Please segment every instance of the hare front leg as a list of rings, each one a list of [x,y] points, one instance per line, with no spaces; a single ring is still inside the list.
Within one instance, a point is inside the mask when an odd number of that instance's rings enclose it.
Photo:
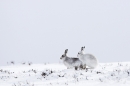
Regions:
[[[77,68],[79,67],[75,66],[75,70],[79,69]]]

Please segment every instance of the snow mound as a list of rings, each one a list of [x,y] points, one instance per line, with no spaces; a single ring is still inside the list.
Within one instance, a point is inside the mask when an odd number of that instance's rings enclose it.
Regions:
[[[82,86],[80,85],[87,86],[105,86],[103,85],[110,86],[128,86],[130,83],[130,62],[117,62],[113,63],[100,63],[98,67],[96,69],[82,70],[77,70],[77,71],[73,69],[66,69],[66,67],[62,64],[35,64],[29,65],[23,64],[17,64],[5,66],[1,66],[0,69],[0,86]]]

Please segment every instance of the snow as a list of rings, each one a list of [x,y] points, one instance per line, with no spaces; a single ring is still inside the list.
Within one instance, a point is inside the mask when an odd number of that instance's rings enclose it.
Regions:
[[[0,66],[0,86],[111,86],[129,86],[130,82],[130,62],[117,62],[113,63],[99,63],[99,65],[96,69],[82,70],[67,69],[64,65],[60,63],[46,64],[34,64],[30,65],[26,64],[13,64],[5,66]]]

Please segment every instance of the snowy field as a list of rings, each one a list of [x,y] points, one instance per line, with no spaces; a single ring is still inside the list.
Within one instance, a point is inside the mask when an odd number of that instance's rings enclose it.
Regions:
[[[24,64],[12,64],[5,66],[0,66],[0,86],[129,86],[130,84],[130,62],[117,62],[115,63],[100,63],[98,67],[96,69],[86,70],[79,70],[75,71],[74,69],[66,69],[66,68],[63,64],[59,63],[55,64],[30,64],[32,65]]]

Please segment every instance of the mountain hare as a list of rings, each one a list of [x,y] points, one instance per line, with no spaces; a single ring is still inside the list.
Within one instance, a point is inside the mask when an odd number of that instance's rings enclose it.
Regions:
[[[91,54],[85,54],[84,52],[85,46],[80,48],[82,49],[80,50],[82,51],[78,52],[77,58],[78,56],[79,60],[81,60],[83,63],[84,64],[90,68],[91,69],[93,69],[97,67],[98,63],[97,59]]]
[[[79,60],[79,58],[72,57],[74,58],[72,58],[67,56],[68,49],[66,49],[64,53],[60,58],[63,62],[66,67],[67,65],[67,69],[71,68],[75,68],[76,71],[78,68],[84,69],[83,63]]]

